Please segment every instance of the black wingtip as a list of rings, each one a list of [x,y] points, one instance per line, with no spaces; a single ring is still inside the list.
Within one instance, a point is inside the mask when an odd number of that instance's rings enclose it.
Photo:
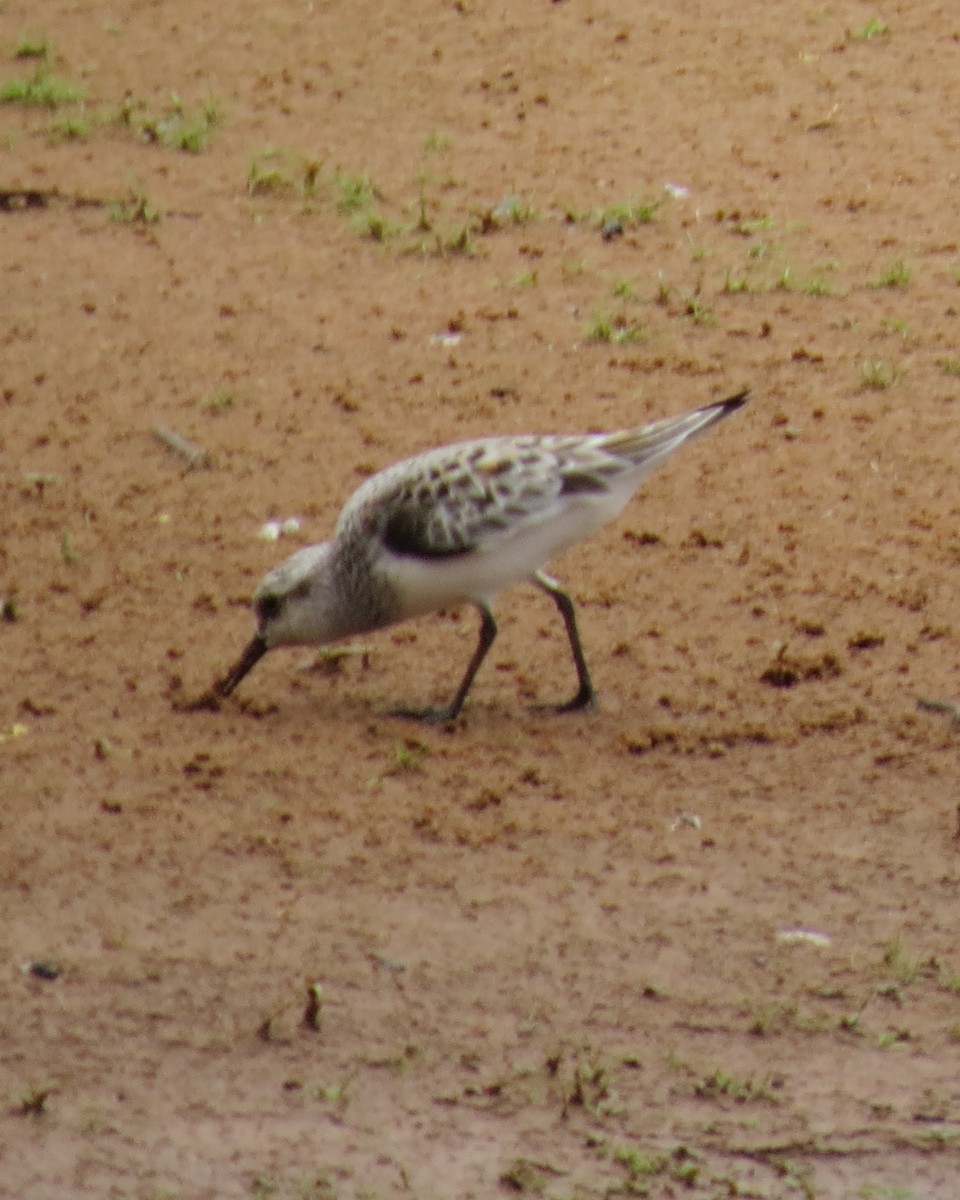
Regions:
[[[750,389],[746,388],[733,396],[718,403],[724,416],[744,406],[748,401],[750,394]]]

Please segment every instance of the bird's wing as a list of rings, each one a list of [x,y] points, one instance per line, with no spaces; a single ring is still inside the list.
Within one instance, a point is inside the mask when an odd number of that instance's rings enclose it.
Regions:
[[[475,440],[440,448],[394,465],[368,479],[348,501],[337,524],[337,536],[356,534],[399,555],[432,559],[464,555],[492,547],[534,523],[547,522],[572,505],[597,503],[609,515],[611,498],[621,507],[634,488],[665,456],[745,402],[746,392],[720,403],[636,429],[609,434],[504,437]]]
[[[482,545],[489,545],[530,523],[546,519],[563,496],[565,475],[563,445],[584,439],[520,437],[487,439],[458,444],[429,452],[391,467],[368,480],[351,498],[340,517],[338,534],[360,525],[366,537],[378,537],[387,549],[398,555],[426,558],[442,558],[472,553]],[[580,490],[586,481],[577,479],[570,490]]]

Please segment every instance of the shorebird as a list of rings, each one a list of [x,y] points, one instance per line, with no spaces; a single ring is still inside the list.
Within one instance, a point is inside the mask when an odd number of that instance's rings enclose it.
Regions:
[[[479,641],[452,700],[442,708],[398,709],[395,714],[438,723],[457,717],[497,633],[491,602],[503,589],[526,579],[553,598],[564,623],[577,675],[578,690],[570,700],[552,707],[562,713],[595,706],[596,696],[585,659],[571,598],[543,568],[555,557],[617,517],[639,485],[671,453],[745,404],[747,390],[725,400],[634,429],[601,434],[494,437],[463,442],[428,451],[387,468],[365,480],[343,507],[331,540],[299,549],[260,581],[252,598],[258,630],[232,669],[214,685],[208,697],[213,703],[230,695],[266,652],[283,645],[320,645],[470,602],[480,613]]]

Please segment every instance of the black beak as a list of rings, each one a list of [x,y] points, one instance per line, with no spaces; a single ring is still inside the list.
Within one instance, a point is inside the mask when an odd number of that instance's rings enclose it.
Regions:
[[[225,677],[215,684],[213,690],[215,697],[228,697],[243,679],[267,652],[268,646],[262,635],[258,633],[249,643],[240,658]]]

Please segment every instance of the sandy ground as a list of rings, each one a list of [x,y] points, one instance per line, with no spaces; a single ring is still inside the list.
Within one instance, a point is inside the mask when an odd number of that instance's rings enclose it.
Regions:
[[[0,12],[0,86],[34,77],[25,95],[0,105],[0,489],[0,951],[0,1195],[37,1200],[223,1198],[747,1197],[943,1198],[960,1195],[960,859],[956,722],[917,703],[958,698],[959,15],[953,3],[732,3],[355,3],[6,2]],[[670,462],[608,530],[554,566],[576,596],[601,713],[551,718],[528,708],[573,689],[564,633],[548,600],[525,587],[500,600],[501,635],[456,726],[424,729],[389,717],[391,706],[447,699],[475,642],[474,614],[444,614],[356,641],[343,657],[277,651],[218,714],[176,709],[231,664],[253,629],[247,601],[259,576],[297,546],[326,537],[345,498],[373,470],[429,446],[481,434],[619,428],[682,411],[750,386],[751,405]],[[207,455],[194,465],[154,437],[172,428]],[[257,536],[265,521],[298,516],[302,527],[273,543]]]

